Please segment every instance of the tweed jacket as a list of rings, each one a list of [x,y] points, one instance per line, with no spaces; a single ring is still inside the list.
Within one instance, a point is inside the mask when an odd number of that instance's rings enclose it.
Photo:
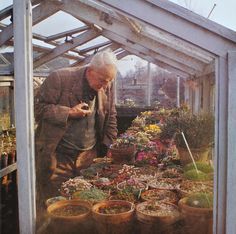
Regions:
[[[68,117],[70,108],[78,104],[73,97],[76,96],[78,100],[82,97],[82,82],[86,67],[80,68],[69,68],[61,69],[52,73],[44,82],[35,97],[35,120],[37,124],[37,127],[35,135],[36,141],[36,157],[50,158],[50,156],[55,150],[59,142],[63,136],[68,126]],[[113,96],[114,94],[112,82],[105,91],[103,89],[98,91],[98,104],[96,122],[96,128],[98,140],[98,143],[109,146],[117,136],[117,129],[115,105]]]

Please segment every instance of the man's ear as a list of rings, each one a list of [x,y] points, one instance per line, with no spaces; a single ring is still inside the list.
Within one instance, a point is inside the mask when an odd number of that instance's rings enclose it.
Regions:
[[[89,67],[86,69],[86,76],[88,80],[91,76],[92,69],[93,68]]]

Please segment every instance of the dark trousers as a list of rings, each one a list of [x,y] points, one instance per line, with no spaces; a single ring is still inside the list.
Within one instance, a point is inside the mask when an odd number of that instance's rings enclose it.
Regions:
[[[47,198],[61,195],[59,190],[62,183],[66,181],[71,178],[78,176],[80,170],[88,167],[92,164],[93,160],[97,155],[95,146],[93,149],[85,151],[66,150],[60,147],[58,147],[56,151],[52,154],[50,158],[41,158],[36,160],[36,173],[37,195],[37,203],[41,203],[41,205],[44,205]]]

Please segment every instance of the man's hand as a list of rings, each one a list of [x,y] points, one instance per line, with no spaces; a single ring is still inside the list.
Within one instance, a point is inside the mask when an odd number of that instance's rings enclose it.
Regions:
[[[69,118],[81,118],[86,116],[87,115],[91,114],[91,109],[90,111],[89,107],[87,103],[81,103],[79,104],[78,104],[70,109],[69,112]]]

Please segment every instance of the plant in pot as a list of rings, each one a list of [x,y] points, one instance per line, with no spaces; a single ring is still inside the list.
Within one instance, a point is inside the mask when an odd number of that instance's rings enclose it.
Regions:
[[[200,193],[212,193],[213,191],[213,181],[200,181],[188,180],[184,180],[176,187],[179,197],[183,198],[189,196],[193,194]]]
[[[122,134],[110,147],[110,152],[114,163],[133,163],[134,161],[136,150],[135,144],[135,140],[134,136],[127,134]]]
[[[141,166],[148,165],[157,166],[158,162],[158,148],[156,142],[148,141],[145,145],[139,146],[138,152],[136,156],[136,160],[135,163],[137,166]]]
[[[178,204],[184,219],[185,223],[185,228],[190,231],[194,234],[200,233],[207,234],[212,233],[213,210],[213,194],[211,193],[195,193],[187,197],[181,198]]]
[[[47,211],[47,213],[50,219],[50,223],[48,229],[49,233],[78,233],[78,228],[82,234],[88,233],[92,233],[94,231],[91,217],[91,213],[92,205],[88,202],[76,200],[62,200],[54,203],[48,206]]]
[[[92,207],[92,213],[93,217],[97,231],[98,234],[108,234],[113,233],[111,234],[128,233],[132,233],[133,222],[135,206],[134,204],[128,201],[120,200],[111,200],[109,201],[99,202]]]
[[[140,233],[144,234],[149,233],[147,234],[156,233],[173,233],[174,224],[180,219],[180,213],[177,206],[171,203],[163,202],[161,202],[157,200],[149,200],[144,202],[140,203],[136,206],[136,217],[138,222],[139,230],[140,228]]]
[[[192,154],[195,161],[208,161],[208,155],[213,143],[214,133],[214,118],[211,113],[200,114],[196,115],[187,110],[183,109],[182,110],[171,116],[166,119],[162,127],[162,131],[161,136],[162,139],[174,139],[179,152],[180,159],[182,164],[185,165],[188,163],[192,162],[191,158],[184,139],[184,136],[187,142]]]

